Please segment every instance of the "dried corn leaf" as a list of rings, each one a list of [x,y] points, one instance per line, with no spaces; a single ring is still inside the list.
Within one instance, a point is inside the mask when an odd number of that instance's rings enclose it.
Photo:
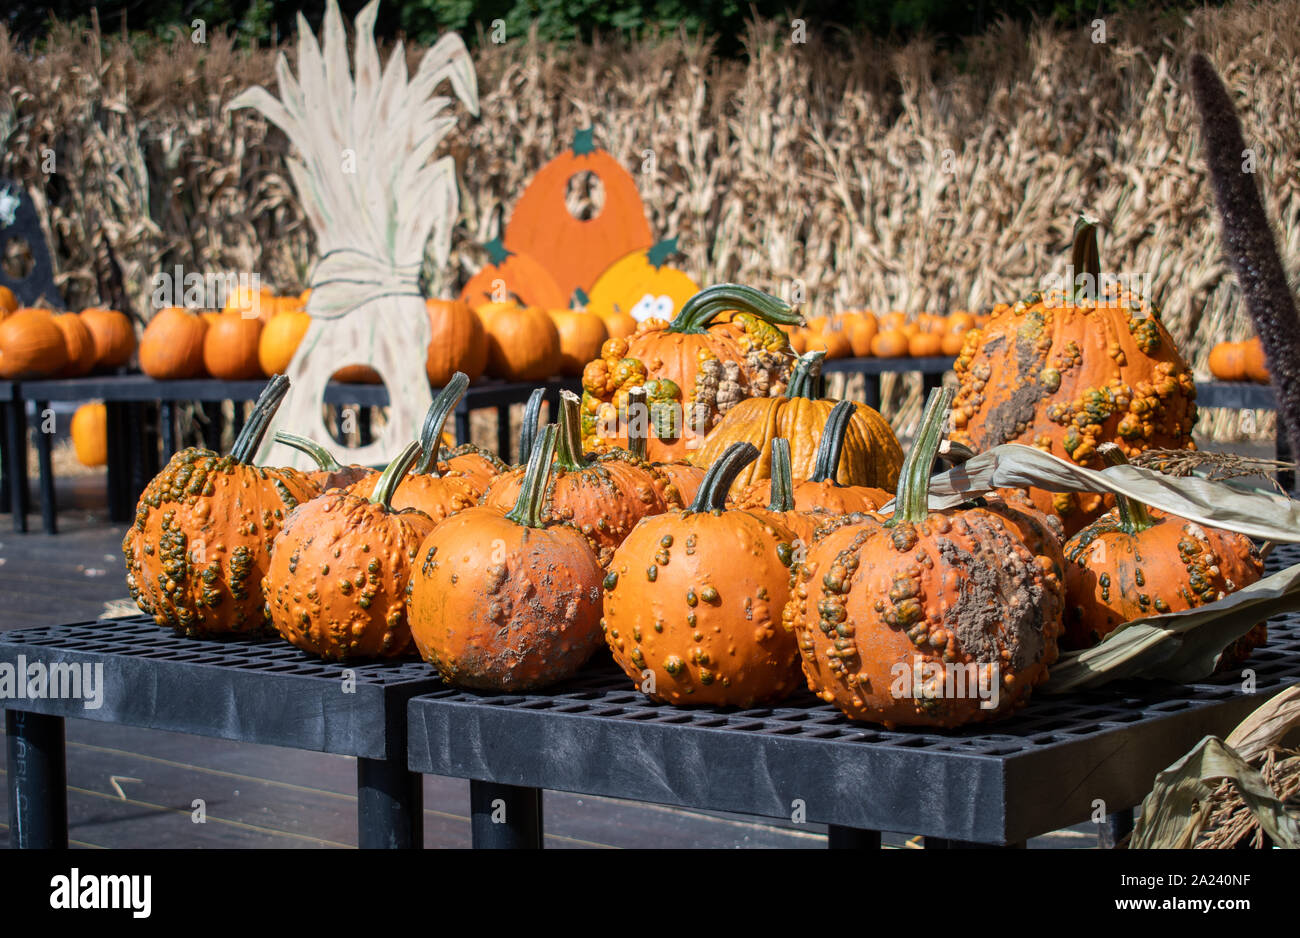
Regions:
[[[1300,726],[1300,683],[1271,698],[1245,719],[1227,738],[1226,744],[1248,762],[1254,763],[1261,759],[1269,749],[1279,745],[1288,732]]]

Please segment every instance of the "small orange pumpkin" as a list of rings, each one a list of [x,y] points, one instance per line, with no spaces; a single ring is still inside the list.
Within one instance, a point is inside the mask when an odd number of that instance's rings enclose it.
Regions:
[[[140,369],[146,374],[158,380],[186,379],[200,376],[204,370],[203,351],[208,324],[202,317],[180,307],[168,307],[156,313],[145,329],[139,348]]]
[[[487,340],[482,321],[464,300],[448,300],[428,298],[426,304],[431,326],[431,331],[426,363],[426,372],[431,385],[437,388],[445,386],[456,372],[464,372],[471,382],[479,378],[486,368],[488,355]]]
[[[282,373],[286,373],[302,339],[311,324],[311,315],[300,309],[282,310],[268,319],[261,331],[258,342],[258,363],[263,374],[268,377]]]
[[[203,351],[203,361],[205,369],[212,377],[224,380],[248,380],[262,377],[258,356],[260,338],[263,328],[262,319],[246,318],[239,313],[224,313],[211,320],[204,338]]]
[[[0,320],[0,378],[17,379],[49,377],[59,372],[67,363],[67,350],[62,333],[48,310],[24,307]]]
[[[80,377],[89,374],[95,366],[96,358],[93,336],[78,314],[69,312],[53,315],[53,321],[62,333],[67,354],[67,363],[57,375],[63,378]]]
[[[560,374],[572,376],[580,376],[587,362],[598,357],[603,344],[609,337],[607,326],[602,318],[592,313],[570,309],[550,309],[549,313],[557,329],[560,346]]]
[[[137,341],[130,319],[120,311],[91,307],[80,312],[81,319],[91,333],[94,342],[97,369],[114,369],[127,364],[136,348]]]
[[[909,354],[909,338],[904,332],[897,328],[890,328],[879,331],[871,340],[871,354],[876,357],[887,358],[903,357]]]
[[[101,402],[82,404],[74,413],[70,428],[70,433],[78,461],[83,465],[89,467],[104,466],[107,462],[107,429],[106,406]]]
[[[483,321],[487,332],[488,368],[492,374],[510,381],[532,381],[545,379],[558,371],[561,359],[560,336],[554,322],[544,309],[537,307],[506,306],[492,311]]]

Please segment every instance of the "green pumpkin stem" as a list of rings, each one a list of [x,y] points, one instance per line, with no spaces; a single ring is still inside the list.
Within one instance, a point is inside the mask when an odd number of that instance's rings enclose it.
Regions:
[[[544,528],[543,505],[556,447],[558,432],[555,424],[548,424],[542,431],[530,455],[520,493],[516,503],[506,517],[519,524],[535,528]]]
[[[648,459],[649,414],[647,401],[648,395],[643,385],[629,389],[627,402],[628,452],[636,459],[644,461]]]
[[[671,333],[688,334],[704,334],[714,317],[727,310],[737,310],[750,313],[772,324],[796,325],[803,324],[804,320],[800,313],[780,299],[748,286],[726,283],[707,288],[686,301],[666,331]]]
[[[544,399],[545,388],[536,388],[531,394],[525,406],[520,430],[519,443],[519,454],[518,465],[528,464],[538,436],[541,405]]]
[[[558,421],[556,461],[559,466],[567,470],[576,471],[584,468],[589,464],[584,454],[581,439],[581,419],[580,400],[575,393],[562,389]]]
[[[290,381],[286,375],[279,374],[269,380],[260,395],[248,419],[233,445],[229,455],[236,463],[250,464],[262,441],[276,412],[289,391]]]
[[[838,485],[837,479],[844,442],[848,428],[856,411],[856,405],[850,401],[840,401],[833,409],[823,428],[814,463],[811,482],[831,482]]]
[[[917,523],[926,519],[929,513],[928,504],[930,479],[954,393],[951,388],[936,388],[931,391],[924,411],[915,442],[906,457],[901,472],[897,491],[895,512],[885,525],[891,527],[901,522]]]
[[[383,506],[386,510],[392,511],[392,499],[398,487],[414,465],[424,448],[420,440],[412,440],[402,451],[382,472],[369,499],[369,503]]]
[[[1100,264],[1096,222],[1086,216],[1081,215],[1077,221],[1075,226],[1071,265],[1075,279],[1066,285],[1066,294],[1072,299],[1085,291],[1080,289],[1077,279],[1080,275],[1086,274],[1091,278],[1093,296],[1097,296],[1099,292]]]
[[[816,400],[822,397],[821,369],[827,353],[823,350],[813,350],[805,353],[798,358],[792,370],[785,394],[786,399],[803,398]]]
[[[770,498],[768,510],[775,512],[788,512],[794,510],[792,467],[789,441],[784,438],[774,438],[771,443]]]
[[[688,510],[692,512],[702,512],[725,509],[728,493],[738,474],[750,463],[758,458],[759,450],[750,442],[736,442],[727,447],[723,454],[709,467],[694,500]]]
[[[308,454],[322,471],[331,472],[338,472],[344,469],[330,452],[314,440],[284,431],[276,431],[273,438],[277,442]]]
[[[437,456],[440,450],[443,428],[448,417],[462,399],[469,383],[467,375],[462,372],[456,372],[444,387],[434,398],[425,416],[419,438],[423,450],[416,472],[436,477],[440,475],[437,466]]]
[[[1155,521],[1146,505],[1123,494],[1115,493],[1121,529],[1128,534],[1133,535],[1146,530],[1154,525]],[[1104,443],[1098,446],[1098,452],[1107,466],[1127,465],[1128,461],[1118,446],[1112,443]]]

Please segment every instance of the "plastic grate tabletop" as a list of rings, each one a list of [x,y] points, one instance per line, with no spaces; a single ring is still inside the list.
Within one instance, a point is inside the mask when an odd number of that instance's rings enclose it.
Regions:
[[[489,695],[444,688],[411,701],[409,757],[412,770],[500,783],[787,818],[801,801],[808,821],[990,843],[1012,843],[1089,819],[1100,799],[1107,814],[1140,803],[1156,773],[1176,760],[1206,734],[1225,734],[1264,699],[1300,679],[1300,614],[1269,620],[1270,641],[1246,663],[1255,676],[1254,693],[1244,694],[1240,670],[1190,685],[1130,680],[1088,693],[1059,696],[1036,695],[1019,715],[997,723],[954,730],[892,730],[854,722],[806,691],[775,706],[756,709],[676,708],[651,702],[604,655],[572,681],[542,693]],[[1269,573],[1300,560],[1300,545],[1279,547],[1268,560]]]
[[[77,697],[60,699],[5,696],[0,703],[8,708],[371,758],[389,758],[400,752],[401,741],[392,737],[404,724],[404,708],[410,697],[442,687],[434,671],[416,657],[398,661],[324,662],[274,638],[190,639],[155,624],[149,615],[0,632],[0,665],[32,665],[79,664],[81,673],[102,674],[97,706],[84,687]]]

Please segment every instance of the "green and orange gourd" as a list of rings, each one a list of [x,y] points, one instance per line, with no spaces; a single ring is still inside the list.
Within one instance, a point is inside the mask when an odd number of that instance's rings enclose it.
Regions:
[[[407,621],[406,593],[420,544],[434,527],[434,521],[417,509],[396,510],[391,502],[398,485],[421,454],[420,442],[414,441],[380,474],[369,498],[334,488],[293,511],[276,537],[262,586],[271,623],[284,639],[299,648],[328,660],[401,656],[407,652],[412,640]]]
[[[794,595],[785,612],[785,626],[796,634],[809,689],[853,719],[886,725],[951,727],[1006,716],[1025,701],[1058,656],[1063,588],[1048,559],[1032,553],[1013,521],[982,506],[930,512],[927,502],[930,476],[952,392],[945,389],[931,392],[917,440],[903,465],[893,516],[847,515],[824,527],[796,571]]]
[[[308,477],[296,470],[254,466],[251,462],[274,414],[288,390],[288,378],[279,375],[268,383],[228,456],[197,447],[179,451],[145,489],[137,505],[135,518],[122,543],[131,598],[161,626],[169,626],[190,636],[261,632],[269,626],[261,584],[268,565],[273,541],[291,511],[320,492]]]
[[[757,457],[757,449],[750,443],[736,443],[711,467],[691,506],[643,519],[614,552],[604,584],[604,635],[617,663],[638,688],[656,701],[679,705],[751,706],[780,700],[799,686],[799,657],[793,633],[782,625],[782,611],[790,595],[790,567],[795,555],[796,534],[766,513],[726,508],[727,491],[742,467]]]
[[[570,678],[601,645],[600,592],[604,573],[585,536],[568,523],[548,520],[542,508],[555,450],[556,428],[548,425],[533,450],[519,499],[508,513],[485,505],[462,511],[434,529],[419,548],[419,565],[409,587],[409,621],[414,641],[422,657],[437,668],[441,678],[454,686],[497,691],[526,691]]]

